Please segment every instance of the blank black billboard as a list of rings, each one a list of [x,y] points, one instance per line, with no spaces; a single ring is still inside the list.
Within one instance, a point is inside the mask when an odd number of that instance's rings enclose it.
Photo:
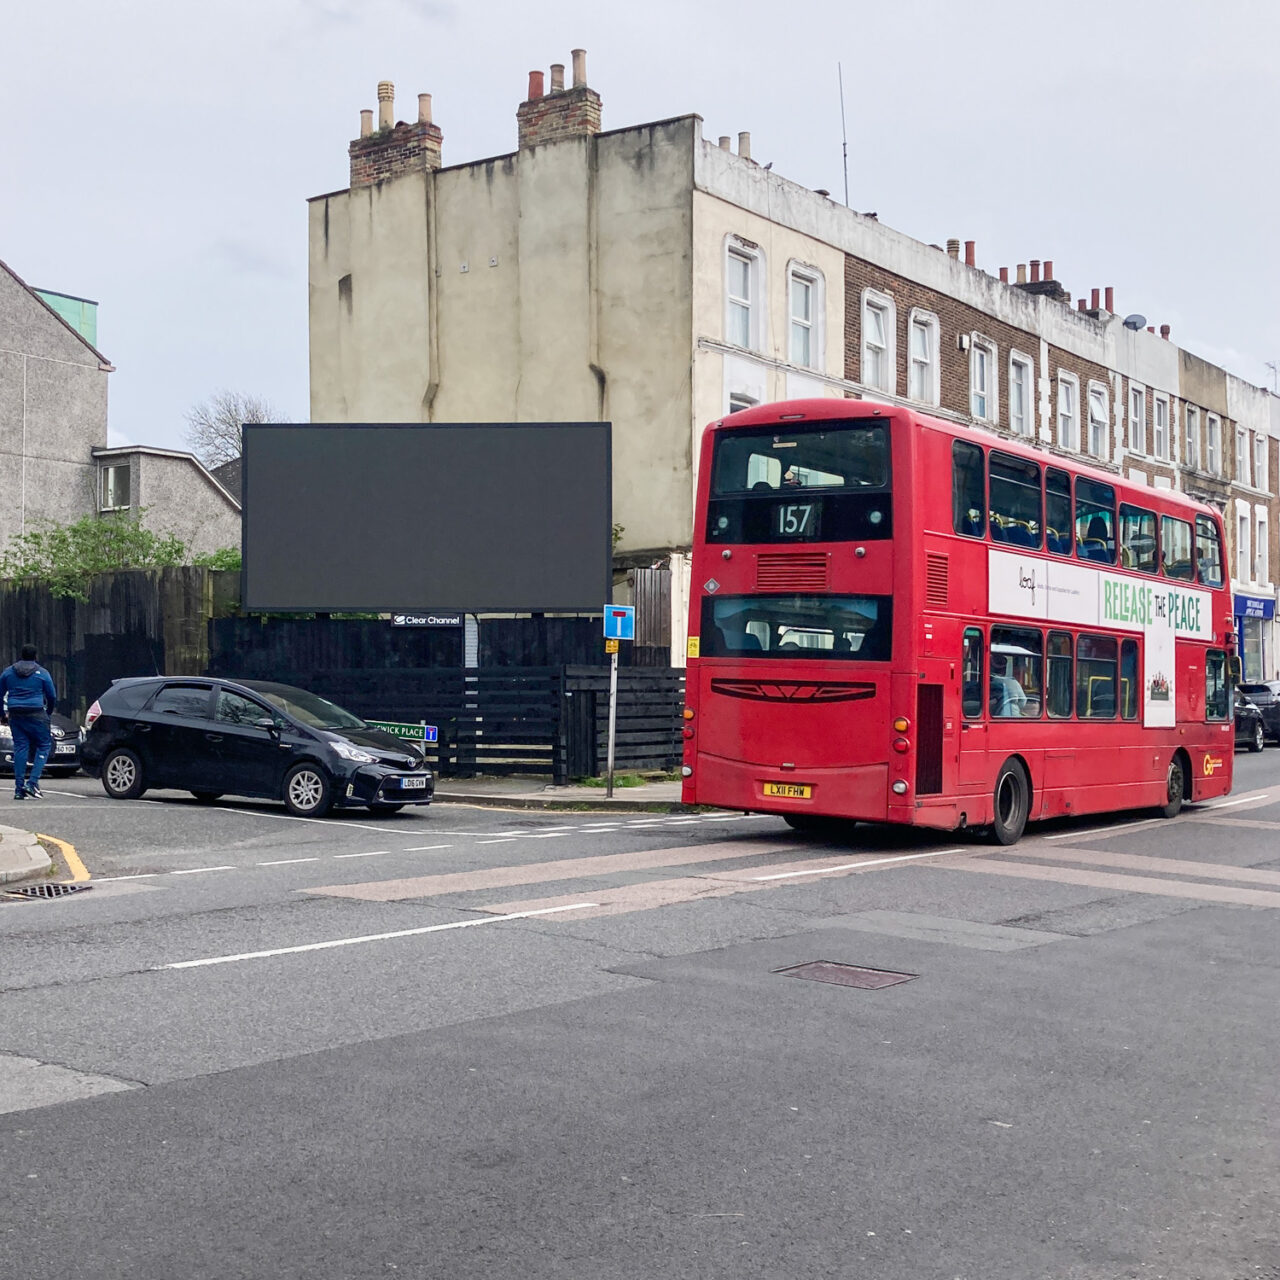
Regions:
[[[598,612],[611,596],[611,424],[594,423],[462,424],[245,425],[243,435],[243,607],[252,611],[384,612],[452,609],[473,612]]]

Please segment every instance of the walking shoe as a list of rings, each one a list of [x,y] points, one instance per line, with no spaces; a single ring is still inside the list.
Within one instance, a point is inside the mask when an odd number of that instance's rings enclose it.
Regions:
[[[20,790],[16,791],[14,797],[15,801],[21,801],[26,799],[26,793]]]
[[[37,784],[28,784],[25,789],[25,796],[28,798],[43,799],[43,793]]]

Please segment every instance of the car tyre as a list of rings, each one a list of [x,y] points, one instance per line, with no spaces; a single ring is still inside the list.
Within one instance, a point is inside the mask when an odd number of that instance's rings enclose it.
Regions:
[[[191,794],[200,804],[210,804],[215,802],[222,797],[223,793],[219,792],[201,791],[192,791]]]
[[[1255,724],[1253,734],[1250,742],[1248,748],[1251,753],[1259,753],[1263,751],[1265,744],[1265,736],[1262,724],[1260,722]]]
[[[1181,759],[1175,755],[1169,764],[1166,776],[1166,803],[1158,808],[1162,817],[1171,819],[1177,816],[1182,809],[1185,792],[1185,777]]]
[[[134,752],[125,748],[118,748],[108,753],[102,762],[101,779],[106,794],[113,799],[129,800],[140,797],[146,789],[143,767],[139,758]]]
[[[286,806],[294,816],[319,818],[325,816],[331,809],[333,802],[332,786],[328,777],[320,766],[311,762],[303,762],[291,769],[284,780],[283,799]]]
[[[1025,769],[1018,761],[1010,759],[1003,764],[996,780],[993,796],[993,808],[994,820],[990,829],[991,840],[1001,845],[1013,845],[1020,839],[1025,829],[1030,809],[1030,786]]]

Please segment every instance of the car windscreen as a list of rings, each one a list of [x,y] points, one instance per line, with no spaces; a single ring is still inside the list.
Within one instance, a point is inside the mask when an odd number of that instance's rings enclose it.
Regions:
[[[892,517],[889,436],[887,423],[842,422],[812,423],[780,431],[776,424],[761,428],[720,429],[715,440],[706,530],[709,541],[727,544],[866,540],[891,538]]]
[[[363,720],[319,696],[300,689],[279,687],[270,690],[260,689],[254,691],[270,703],[302,723],[312,728],[331,730],[362,729],[368,727]]]
[[[884,596],[775,595],[771,596],[706,596],[703,601],[700,655],[704,657],[747,657],[754,658],[889,661],[891,641],[891,599]]]

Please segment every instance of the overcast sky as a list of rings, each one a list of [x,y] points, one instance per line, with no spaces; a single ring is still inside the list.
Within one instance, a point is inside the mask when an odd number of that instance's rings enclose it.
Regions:
[[[844,68],[851,205],[927,242],[974,239],[982,268],[1048,258],[1072,296],[1112,284],[1118,310],[1172,325],[1174,340],[1259,385],[1273,385],[1267,361],[1280,361],[1276,214],[1280,7],[1272,0],[1002,0],[883,2],[860,0],[646,0],[640,4],[435,0],[111,0],[51,0],[7,9],[0,142],[0,257],[28,283],[99,301],[99,347],[118,367],[110,382],[111,439],[182,448],[187,408],[223,387],[264,396],[291,420],[307,419],[306,198],[347,186],[347,145],[381,78],[395,81],[398,119],[416,119],[416,93],[430,91],[448,165],[512,151],[528,73],[587,49],[588,82],[602,95],[606,130],[696,112],[708,138],[750,130],[754,157],[783,176],[842,195],[838,61]]]

